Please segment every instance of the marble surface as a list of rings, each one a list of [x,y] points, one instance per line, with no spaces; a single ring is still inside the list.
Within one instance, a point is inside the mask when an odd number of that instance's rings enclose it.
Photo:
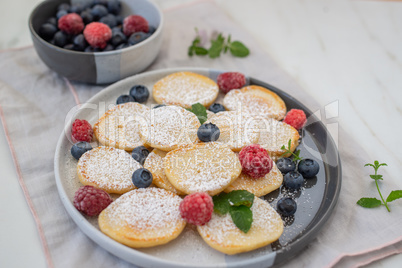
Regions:
[[[237,0],[216,0],[217,5],[230,17],[256,38],[265,51],[273,57],[279,65],[323,107],[332,107],[331,112],[337,123],[346,129],[366,150],[370,158],[367,162],[377,160],[388,163],[388,172],[402,189],[402,181],[398,172],[402,162],[399,152],[402,146],[398,142],[402,127],[402,92],[400,88],[402,81],[402,2],[396,1],[312,0],[255,0],[251,1]],[[0,130],[0,165],[2,185],[0,189],[0,267],[46,267],[35,225],[19,185],[3,130]],[[3,1],[0,11],[0,50],[30,45],[31,41],[27,25],[29,13],[40,0],[19,0],[17,1]],[[402,255],[396,255],[366,266],[371,268],[378,267],[400,267]],[[190,1],[184,0],[154,0],[163,8],[167,8]],[[337,132],[335,128],[332,134],[336,137]]]

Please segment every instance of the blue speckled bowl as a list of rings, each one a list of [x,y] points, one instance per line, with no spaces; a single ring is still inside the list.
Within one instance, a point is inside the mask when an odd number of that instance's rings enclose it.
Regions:
[[[39,4],[32,12],[29,19],[29,27],[34,46],[39,56],[48,67],[63,76],[71,80],[76,81],[94,84],[102,84],[111,83],[140,72],[147,68],[155,59],[159,51],[162,42],[163,20],[163,15],[160,9],[152,2],[145,0],[121,0],[122,6],[122,10],[121,15],[126,16],[132,14],[137,14],[142,16],[148,20],[149,24],[158,29],[149,38],[138,44],[124,49],[106,52],[81,52],[64,49],[51,44],[43,39],[37,34],[40,27],[49,17],[54,16],[57,7],[60,3],[69,2],[68,0],[48,0]]]

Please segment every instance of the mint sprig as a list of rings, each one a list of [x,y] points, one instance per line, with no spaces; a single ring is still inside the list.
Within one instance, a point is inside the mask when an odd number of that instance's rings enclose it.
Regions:
[[[200,122],[200,124],[202,124],[207,121],[207,114],[206,109],[202,104],[198,103],[194,104],[193,104],[191,108],[187,108],[187,110],[195,114]]]
[[[389,207],[388,206],[388,202],[391,202],[397,199],[402,198],[402,190],[395,190],[390,193],[386,200],[384,200],[384,199],[379,188],[378,180],[383,180],[383,176],[379,174],[378,173],[378,169],[382,166],[387,166],[386,162],[381,164],[376,160],[374,164],[368,163],[364,165],[366,166],[370,166],[374,168],[375,174],[371,175],[370,174],[370,178],[374,179],[375,181],[376,186],[381,199],[365,197],[358,200],[357,203],[359,205],[366,208],[371,208],[378,207],[384,204],[388,211],[389,212],[391,212]]]
[[[226,39],[221,32],[215,39],[210,40],[211,44],[209,50],[201,46],[201,37],[199,33],[197,28],[195,28],[196,33],[196,37],[192,42],[188,49],[188,55],[191,56],[195,55],[202,56],[208,55],[211,58],[216,58],[220,56],[222,52],[226,54],[229,50],[231,54],[236,57],[247,57],[250,53],[249,49],[242,42],[238,41],[231,41],[231,35]]]
[[[282,145],[281,150],[282,150],[286,151],[279,157],[282,157],[287,154],[291,154],[293,156],[293,160],[296,164],[297,162],[298,161],[304,159],[298,155],[300,155],[300,150],[297,150],[294,152],[291,151],[291,139],[289,139],[288,144],[288,148],[285,147],[285,145]]]
[[[247,233],[250,229],[253,221],[253,217],[251,209],[250,209],[253,204],[254,198],[254,194],[251,193],[245,190],[235,190],[229,193],[222,193],[213,197],[214,208],[214,212],[221,215],[230,214],[232,219],[234,223],[239,229],[245,233]]]

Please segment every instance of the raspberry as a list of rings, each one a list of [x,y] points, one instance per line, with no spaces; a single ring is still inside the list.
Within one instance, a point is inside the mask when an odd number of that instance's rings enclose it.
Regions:
[[[76,209],[81,212],[89,216],[95,216],[100,214],[109,204],[114,202],[108,193],[100,189],[98,189],[92,186],[87,185],[79,188],[76,192],[74,196],[74,200],[73,202]]]
[[[149,29],[149,25],[147,20],[143,17],[138,15],[131,15],[127,17],[126,17],[123,22],[123,31],[126,36],[130,36],[134,33],[137,32],[141,32],[148,33]]]
[[[243,148],[240,152],[239,157],[242,167],[242,172],[254,178],[259,178],[263,177],[270,172],[273,166],[273,162],[268,153],[264,148],[257,144],[253,144]]]
[[[230,90],[235,89],[239,89],[245,85],[246,84],[246,80],[245,76],[241,73],[237,72],[227,72],[225,73],[221,73],[217,78],[217,83],[221,91],[225,93],[225,94],[229,92]]]
[[[209,222],[212,216],[213,208],[213,202],[211,197],[207,193],[203,192],[197,192],[199,193],[194,193],[186,196],[180,204],[180,211],[182,218],[186,220],[186,221],[195,225],[204,225]]]
[[[83,33],[86,40],[91,46],[95,48],[99,48],[103,49],[107,46],[107,42],[111,39],[112,35],[112,32],[109,26],[103,23],[99,22],[92,22],[86,26]]]
[[[58,26],[60,30],[68,34],[76,35],[77,34],[81,33],[84,28],[84,23],[82,19],[78,14],[74,13],[70,13],[61,17],[58,22]]]
[[[72,135],[72,139],[74,143],[81,141],[90,142],[91,142],[93,135],[93,130],[91,125],[85,120],[76,119],[72,125],[72,131],[71,129]]]
[[[291,109],[287,114],[284,119],[283,122],[284,122],[290,125],[296,129],[299,130],[303,127],[307,120],[304,111],[299,109]]]

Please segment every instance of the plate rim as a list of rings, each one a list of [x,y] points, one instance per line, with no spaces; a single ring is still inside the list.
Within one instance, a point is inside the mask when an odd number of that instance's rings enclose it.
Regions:
[[[162,259],[126,246],[118,242],[107,236],[95,227],[79,212],[75,208],[69,198],[62,184],[60,169],[61,164],[60,159],[62,145],[70,126],[65,125],[57,143],[54,160],[54,167],[56,184],[60,198],[69,215],[85,235],[95,242],[97,245],[116,256],[130,263],[138,265],[162,265],[165,267],[190,267],[186,264]],[[287,246],[283,248],[264,255],[244,260],[240,260],[235,263],[228,263],[204,265],[192,265],[193,268],[210,267],[243,267],[246,265],[259,264],[274,259],[272,266],[291,259],[298,255],[303,246],[311,242],[329,219],[338,201],[341,188],[342,175],[341,162],[339,151],[335,145],[335,151],[337,154],[337,166],[338,176],[335,178],[336,186],[334,194],[329,206],[320,219],[310,228],[305,232],[301,231],[302,239],[297,239],[290,244],[295,252],[288,258],[284,258],[288,250]],[[128,77],[109,85],[95,94],[78,108],[77,114],[81,110],[86,108],[102,93],[104,94],[112,91],[121,84],[125,84],[127,80],[165,73],[170,73],[186,71],[209,73],[212,72],[221,73],[226,71],[217,69],[198,67],[176,67],[153,70],[145,72]],[[286,92],[270,84],[254,78],[250,76],[246,76],[250,83],[263,86],[294,101],[312,116],[315,116],[308,107]],[[332,146],[336,143],[320,119],[316,121],[327,133]],[[316,214],[317,215],[324,202],[321,202],[320,207]],[[136,263],[132,262],[129,257],[135,259]],[[327,190],[327,184],[324,189]]]

